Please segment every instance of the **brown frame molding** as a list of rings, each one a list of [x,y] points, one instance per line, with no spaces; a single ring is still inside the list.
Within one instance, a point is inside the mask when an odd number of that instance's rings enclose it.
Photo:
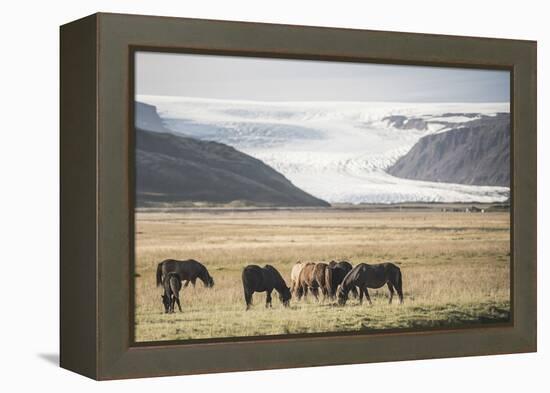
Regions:
[[[61,366],[96,379],[106,379],[340,364],[523,352],[536,351],[536,42],[526,41],[235,22],[112,14],[96,14],[61,27]],[[319,334],[296,337],[269,337],[135,345],[131,334],[132,312],[133,210],[133,160],[133,105],[131,59],[135,49],[174,52],[224,54],[247,56],[503,69],[511,70],[512,173],[512,323],[492,327],[417,331],[389,331],[361,334]],[[85,278],[76,285],[69,280],[74,274]]]

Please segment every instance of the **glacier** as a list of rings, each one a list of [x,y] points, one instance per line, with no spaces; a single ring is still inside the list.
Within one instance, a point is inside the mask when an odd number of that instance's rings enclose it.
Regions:
[[[266,163],[287,177],[293,184],[307,192],[330,203],[376,203],[385,204],[409,202],[503,202],[509,198],[509,187],[476,186],[402,179],[387,174],[385,170],[410,149],[423,136],[456,128],[469,121],[485,116],[493,116],[501,112],[509,112],[509,103],[406,103],[384,102],[280,102],[208,99],[204,98],[138,95],[135,100],[155,106],[166,127],[171,131],[200,139],[225,143]]]

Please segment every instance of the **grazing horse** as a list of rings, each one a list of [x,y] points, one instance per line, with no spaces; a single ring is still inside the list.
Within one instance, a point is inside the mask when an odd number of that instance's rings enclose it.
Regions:
[[[359,288],[359,300],[362,305],[363,292],[371,305],[372,303],[368,292],[368,288],[378,289],[387,284],[390,294],[389,302],[391,305],[395,289],[398,294],[400,303],[403,303],[402,282],[402,275],[399,267],[392,263],[384,263],[371,265],[363,263],[356,265],[345,277],[337,291],[338,303],[344,306],[348,298],[348,294],[351,289],[356,287]]]
[[[182,310],[179,298],[179,292],[181,288],[181,279],[178,274],[174,273],[169,273],[164,277],[163,282],[164,292],[161,296],[163,304],[165,309],[165,313],[173,313],[175,303],[177,303],[180,313]]]
[[[338,287],[342,282],[347,273],[353,269],[352,264],[346,261],[335,262],[337,261],[331,261],[328,266],[328,267],[332,272],[331,276],[330,291],[329,295],[331,299],[334,299],[336,295],[336,291]],[[350,290],[356,299],[358,295],[357,289],[355,287]]]
[[[307,296],[308,291],[311,291],[317,300],[319,300],[319,289],[323,294],[325,299],[328,297],[331,291],[332,274],[332,270],[328,268],[328,264],[321,262],[316,263],[310,262],[303,265],[298,279],[297,294],[298,300],[303,296]]]
[[[167,275],[168,273],[173,272],[178,274],[182,281],[186,281],[184,287],[188,286],[190,281],[194,287],[197,279],[197,278],[201,280],[206,288],[210,288],[214,286],[214,281],[213,279],[204,265],[197,261],[192,259],[181,261],[170,259],[168,259],[158,264],[156,274],[156,283],[158,287],[163,281],[163,277]]]
[[[302,268],[300,271],[297,283],[296,290],[296,294],[297,300],[301,300],[302,296],[307,296],[308,290],[311,290],[317,300],[318,296],[318,286],[314,279],[315,262],[308,262],[303,264]]]
[[[351,263],[347,261],[343,260],[342,260],[338,262],[334,260],[332,260],[329,264],[330,267],[338,267],[348,271],[352,269],[353,267]]]
[[[290,279],[291,277],[291,285],[290,289],[292,293],[297,297],[297,293],[299,284],[299,278],[301,270],[302,270],[306,263],[298,261],[292,268],[291,271]]]
[[[291,297],[290,287],[289,288],[279,272],[272,265],[265,265],[263,268],[257,265],[248,265],[243,269],[242,278],[246,308],[247,311],[252,303],[252,296],[254,292],[266,292],[266,308],[271,307],[272,305],[272,301],[271,294],[274,289],[279,293],[279,298],[282,304],[288,308]]]
[[[332,291],[331,287],[332,279],[332,271],[326,263],[320,262],[315,264],[315,269],[314,274],[315,278],[323,295],[323,300],[327,299]]]

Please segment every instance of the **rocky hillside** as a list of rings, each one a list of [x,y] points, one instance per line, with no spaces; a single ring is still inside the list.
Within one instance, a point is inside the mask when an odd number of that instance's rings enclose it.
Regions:
[[[203,141],[180,135],[162,131],[158,127],[153,131],[136,128],[136,174],[137,206],[151,206],[163,203],[204,202],[225,204],[235,202],[259,206],[330,206],[324,201],[316,198],[296,187],[281,174],[261,161],[222,143]],[[155,111],[151,112],[149,105],[136,108],[136,125],[149,125],[163,126]]]
[[[510,186],[510,115],[502,113],[494,117],[487,116],[466,123],[460,127],[449,131],[426,136],[420,139],[407,154],[401,157],[393,166],[388,169],[388,173],[394,176],[409,179],[473,185],[496,186]]]

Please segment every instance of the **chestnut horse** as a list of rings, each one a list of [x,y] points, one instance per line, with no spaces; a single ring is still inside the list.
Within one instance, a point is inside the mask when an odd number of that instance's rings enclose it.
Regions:
[[[330,269],[326,263],[320,262],[316,263],[310,262],[304,264],[299,274],[297,290],[297,298],[301,299],[302,296],[306,296],[308,291],[311,291],[315,298],[319,301],[319,291],[320,289],[325,299],[330,296],[331,291],[332,273],[332,269]]]

